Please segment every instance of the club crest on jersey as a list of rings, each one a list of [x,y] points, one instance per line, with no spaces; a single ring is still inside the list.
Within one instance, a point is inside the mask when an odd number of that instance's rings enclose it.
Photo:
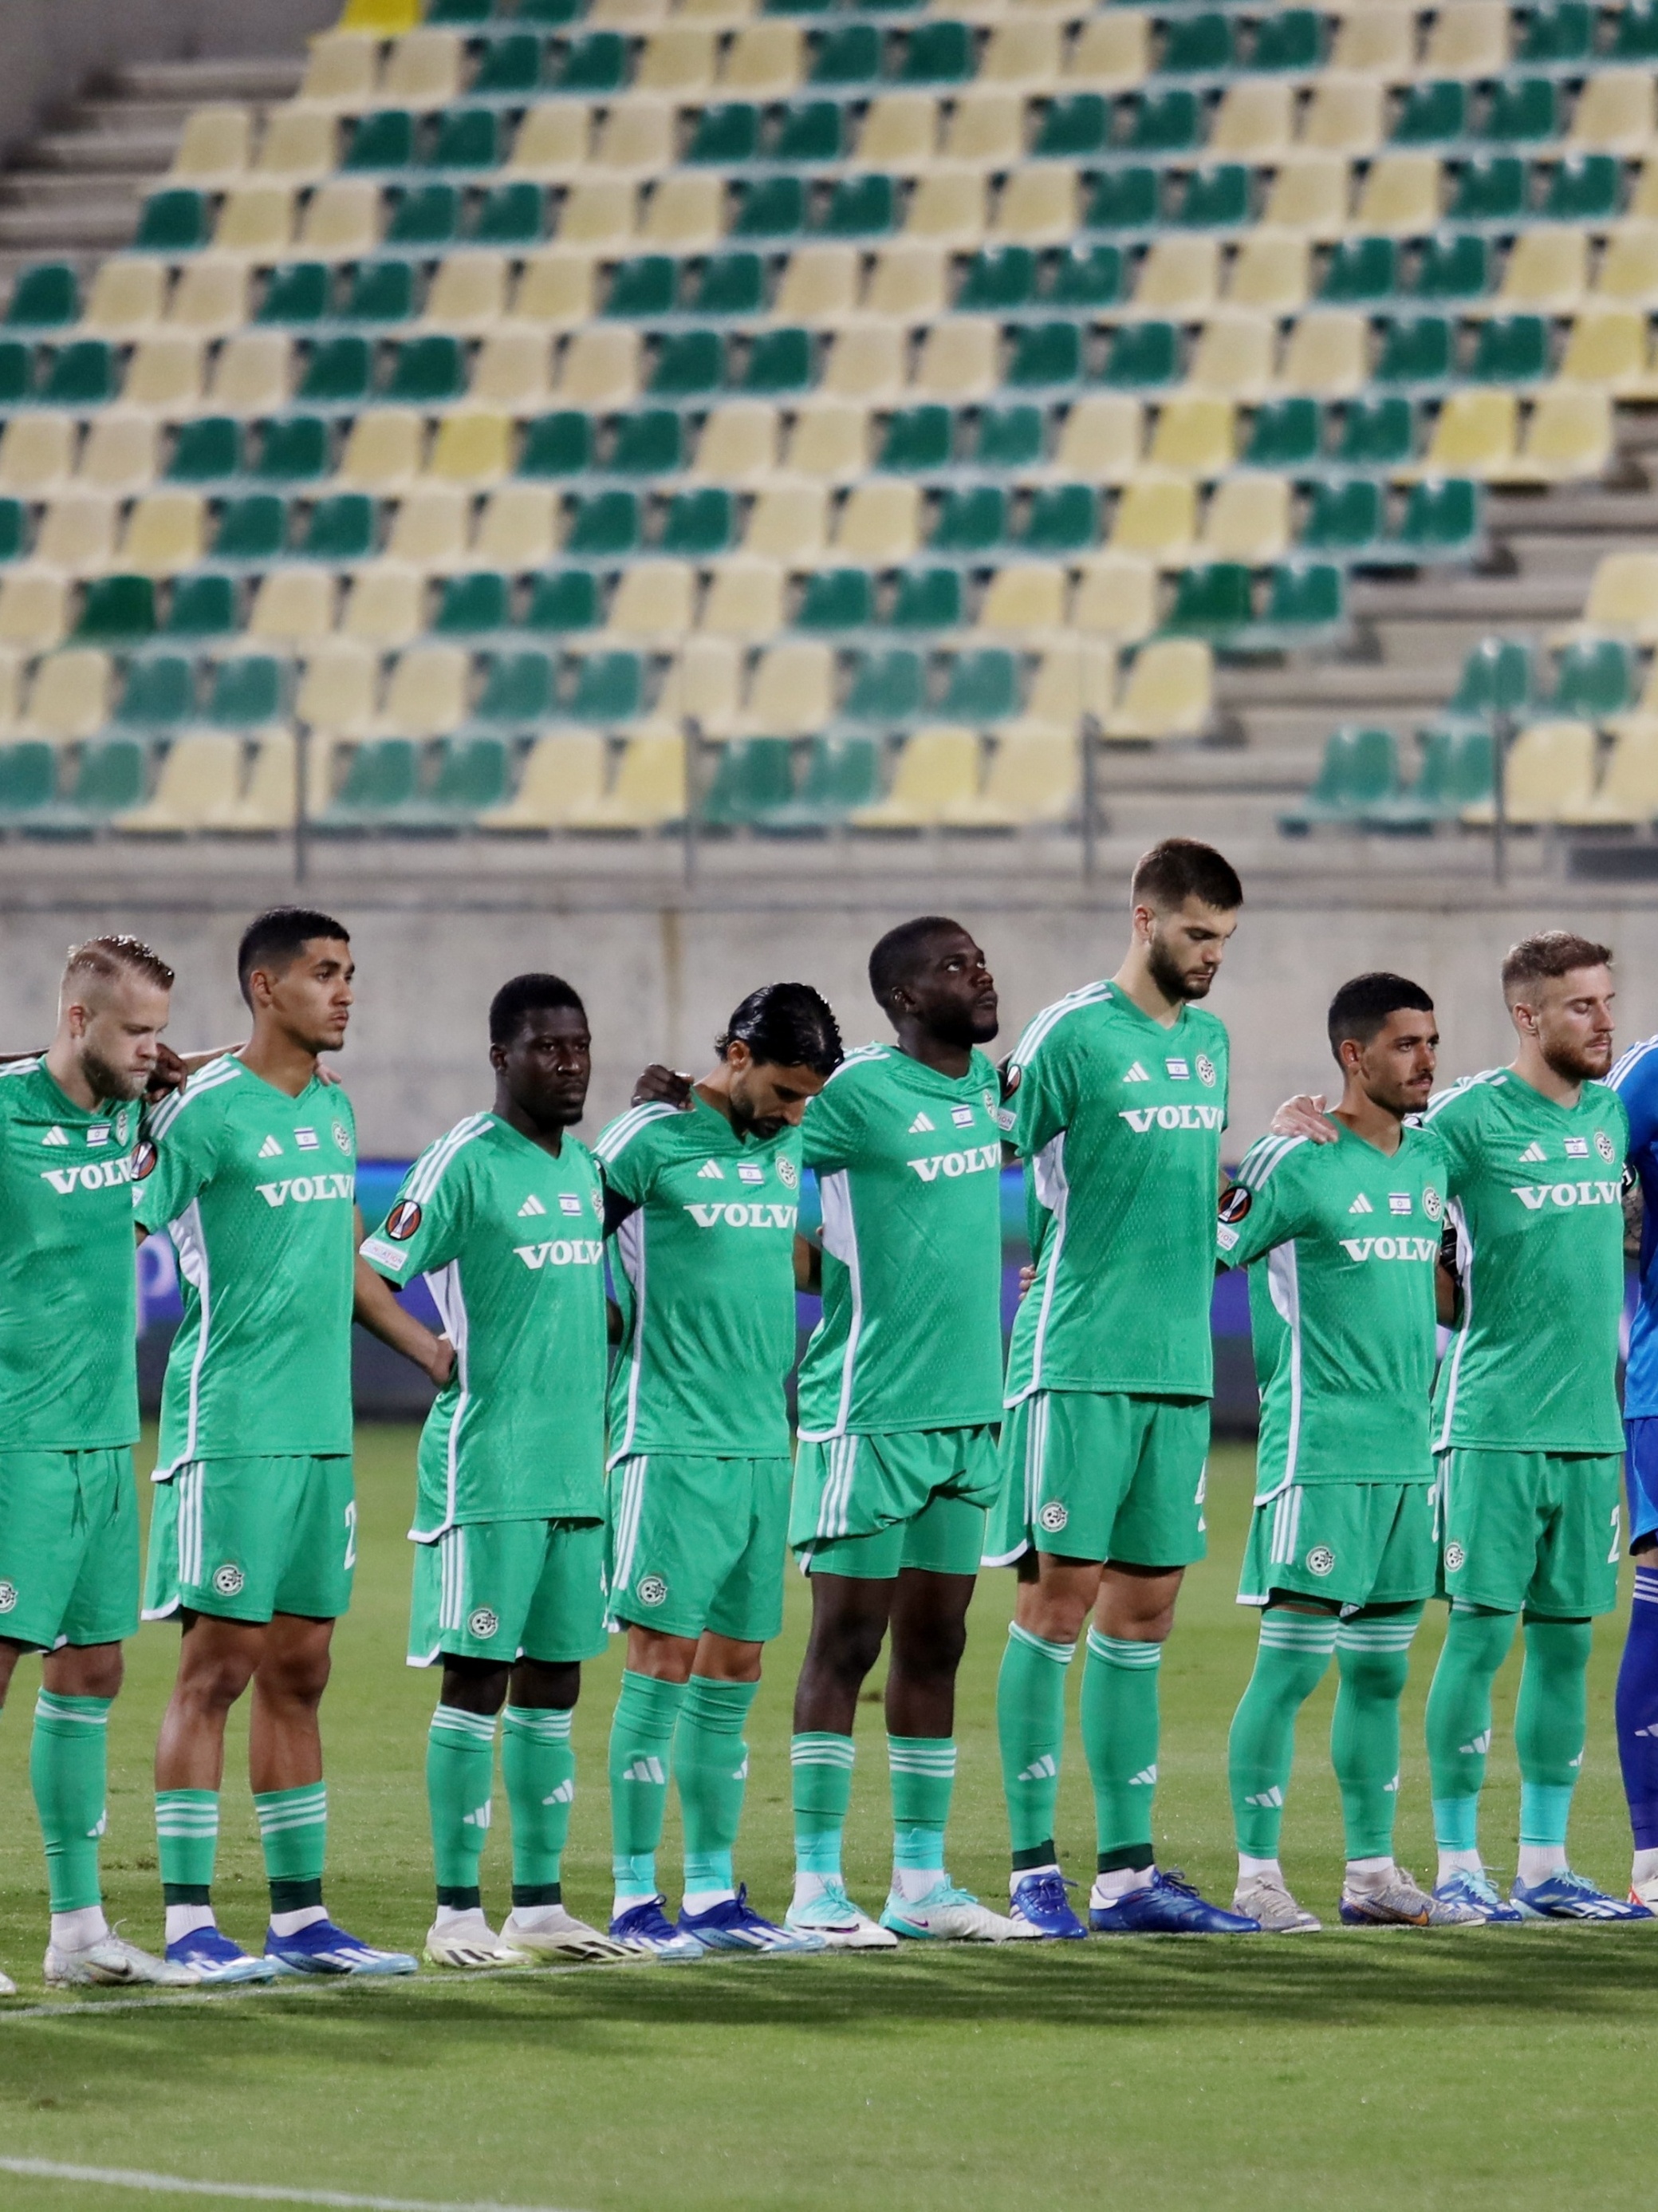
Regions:
[[[1614,1160],[1616,1149],[1612,1140],[1604,1131],[1597,1130],[1594,1134],[1594,1141],[1595,1148],[1602,1160],[1609,1164]]]
[[[1036,1516],[1037,1524],[1043,1532],[1048,1534],[1060,1534],[1068,1523],[1068,1508],[1064,1503],[1052,1499],[1042,1506]]]
[[[1430,1221],[1438,1221],[1442,1217],[1443,1207],[1442,1198],[1433,1185],[1424,1185],[1422,1194],[1422,1211]]]
[[[1460,1542],[1454,1540],[1445,1546],[1444,1555],[1444,1565],[1448,1572],[1454,1572],[1461,1569],[1466,1562],[1467,1554],[1464,1547]]]
[[[1336,1559],[1334,1553],[1328,1546],[1320,1545],[1313,1547],[1307,1555],[1305,1564],[1307,1570],[1315,1575],[1321,1577],[1327,1576],[1335,1569]]]
[[[15,1585],[10,1580],[0,1580],[0,1613],[8,1613],[14,1610],[18,1601],[19,1594]]]
[[[422,1218],[422,1208],[417,1202],[409,1200],[402,1200],[394,1206],[386,1221],[385,1234],[396,1242],[406,1241],[416,1234]]]
[[[787,1188],[793,1189],[798,1185],[798,1173],[793,1160],[786,1155],[781,1155],[777,1158],[776,1166],[779,1180]]]
[[[129,1108],[123,1107],[117,1115],[114,1124],[116,1140],[124,1146],[129,1141],[133,1126],[131,1112]]]
[[[1206,1087],[1213,1087],[1218,1079],[1217,1070],[1212,1061],[1206,1054],[1199,1054],[1195,1058],[1194,1066],[1199,1081]]]
[[[234,1563],[228,1562],[219,1566],[213,1574],[211,1585],[216,1595],[227,1598],[234,1597],[241,1593],[246,1584],[246,1576],[243,1570]]]
[[[1233,1224],[1242,1221],[1248,1215],[1252,1205],[1252,1193],[1242,1184],[1234,1184],[1221,1198],[1218,1207],[1218,1218],[1224,1224]]]
[[[488,1640],[496,1634],[500,1626],[498,1614],[488,1606],[477,1607],[470,1615],[467,1625],[469,1632],[477,1640]]]
[[[331,1126],[331,1133],[336,1147],[342,1152],[349,1155],[352,1149],[350,1135],[343,1121],[336,1120]]]
[[[129,1172],[131,1181],[140,1181],[149,1176],[154,1170],[157,1164],[158,1156],[155,1146],[152,1140],[145,1139],[139,1143],[131,1158]]]
[[[652,1607],[659,1607],[666,1601],[669,1592],[665,1579],[658,1574],[649,1574],[641,1578],[636,1586],[635,1594],[640,1602]]]

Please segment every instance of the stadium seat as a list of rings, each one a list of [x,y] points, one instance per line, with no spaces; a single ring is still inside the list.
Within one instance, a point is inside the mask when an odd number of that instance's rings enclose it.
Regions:
[[[148,332],[161,323],[167,310],[169,274],[165,264],[134,257],[110,260],[100,265],[92,281],[81,326],[90,334],[118,340]],[[185,294],[185,276],[197,277],[203,270],[227,267],[240,269],[240,264],[194,264],[179,276],[180,295]],[[13,295],[12,311],[16,310],[22,285]]]
[[[1540,394],[1528,418],[1520,454],[1503,473],[1506,480],[1518,482],[1591,481],[1602,476],[1610,466],[1616,447],[1612,401],[1605,392],[1556,388]]]
[[[1201,735],[1212,713],[1213,666],[1210,647],[1197,639],[1151,640],[1134,655],[1118,705],[1102,725],[1102,735],[1114,741],[1139,742]]]
[[[204,827],[214,810],[231,805],[240,795],[245,751],[240,739],[217,732],[197,731],[181,735],[167,747],[151,799],[112,817],[112,827],[124,834],[141,836],[178,836]]]
[[[515,793],[503,803],[479,811],[476,826],[482,830],[505,834],[549,831],[567,826],[577,815],[593,807],[604,795],[605,740],[594,732],[574,731],[537,738],[525,757]]]
[[[1449,393],[1441,409],[1422,465],[1424,473],[1441,475],[1447,473],[1487,477],[1506,474],[1515,463],[1518,439],[1519,404],[1512,392],[1470,389]]]
[[[647,732],[631,735],[624,746],[610,789],[569,807],[564,826],[579,830],[639,833],[666,827],[683,819],[686,811],[686,763],[683,739],[677,732]]]
[[[418,757],[416,745],[405,737],[363,741],[350,749],[343,777],[337,793],[314,817],[313,827],[324,834],[357,831],[377,827],[404,805],[412,803],[418,787]]]
[[[1529,647],[1516,641],[1487,637],[1470,652],[1465,661],[1457,688],[1446,709],[1446,720],[1453,724],[1486,723],[1497,714],[1516,715],[1527,712],[1533,702],[1532,657]]]
[[[945,725],[932,725],[916,731],[902,743],[885,798],[851,811],[849,825],[862,831],[894,832],[916,831],[939,825],[950,805],[976,797],[980,778],[980,741],[975,731]]]
[[[1569,801],[1559,810],[1562,821],[1585,826],[1645,827],[1658,815],[1658,731],[1646,726],[1618,733],[1597,786],[1586,802],[1575,806]]]
[[[1418,732],[1419,757],[1415,781],[1365,810],[1363,827],[1396,832],[1426,832],[1460,816],[1463,810],[1489,799],[1492,786],[1491,742],[1488,730],[1430,728]]]
[[[72,772],[70,787],[60,800],[50,800],[29,811],[21,823],[27,835],[58,838],[88,836],[107,825],[112,816],[137,804],[144,790],[146,753],[144,744],[128,736],[100,738],[82,745]]]
[[[1291,834],[1303,834],[1318,823],[1355,824],[1382,808],[1396,796],[1400,784],[1396,739],[1390,729],[1345,727],[1334,731],[1327,743],[1319,775],[1297,807],[1279,817],[1279,828]]]
[[[81,319],[80,287],[74,269],[66,263],[38,264],[18,273],[3,319],[8,330],[47,331],[64,329]],[[154,274],[155,264],[138,264]]]
[[[1541,825],[1582,817],[1593,802],[1598,746],[1595,732],[1589,724],[1570,719],[1532,722],[1521,731],[1509,750],[1505,775],[1505,810],[1508,820],[1515,825]],[[1495,817],[1494,802],[1485,800],[1464,808],[1462,820],[1473,824],[1489,824]]]
[[[1624,713],[1634,703],[1635,669],[1631,647],[1625,641],[1611,638],[1570,640],[1564,647],[1556,665],[1553,684],[1540,704],[1541,712],[1556,719],[1578,719],[1602,724]]]

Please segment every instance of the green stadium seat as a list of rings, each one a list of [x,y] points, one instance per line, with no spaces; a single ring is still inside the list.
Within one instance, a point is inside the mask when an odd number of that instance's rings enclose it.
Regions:
[[[147,747],[142,740],[131,737],[106,737],[82,745],[70,790],[61,802],[48,801],[20,820],[27,834],[55,837],[89,836],[115,814],[137,805],[144,796]]]
[[[286,551],[288,516],[286,502],[275,494],[258,493],[227,499],[221,512],[214,550],[216,559],[263,562],[281,557]]]
[[[994,648],[958,653],[950,663],[940,713],[944,720],[982,725],[1008,719],[1017,712],[1020,705],[1017,662],[1013,653],[1005,649]]]
[[[1311,72],[1321,67],[1325,48],[1325,21],[1321,11],[1309,8],[1292,8],[1263,19],[1257,26],[1254,45],[1245,66],[1253,72]]]
[[[285,326],[302,325],[319,321],[330,316],[331,271],[321,262],[284,264],[273,270],[253,319],[257,324]]]
[[[1242,163],[1227,163],[1206,170],[1193,170],[1187,177],[1175,220],[1181,228],[1242,228],[1251,220],[1251,171]]]
[[[1626,4],[1615,11],[1612,39],[1607,57],[1613,62],[1639,64],[1658,62],[1658,0],[1626,0]]]
[[[925,666],[920,653],[908,648],[890,648],[860,655],[854,666],[841,715],[847,721],[894,725],[919,717],[926,708]]]
[[[575,661],[574,685],[564,710],[569,717],[580,722],[616,723],[635,720],[642,710],[644,701],[644,668],[640,656],[628,652],[605,652],[586,655]]]
[[[762,257],[750,252],[711,257],[704,262],[694,283],[690,312],[713,316],[751,315],[763,313],[766,302],[765,265]]]
[[[807,576],[794,620],[797,628],[810,630],[859,629],[869,626],[874,620],[873,577],[863,568],[823,568]]]
[[[1178,577],[1174,603],[1163,627],[1167,633],[1218,639],[1246,628],[1253,617],[1252,576],[1248,567],[1236,562],[1213,562],[1188,567]]]
[[[557,46],[550,81],[556,89],[567,94],[603,98],[620,91],[627,82],[629,72],[629,42],[623,34],[609,29],[581,33]]]
[[[1048,301],[1054,306],[1091,309],[1119,304],[1126,295],[1127,270],[1121,250],[1111,244],[1068,247],[1060,252],[1054,265]]]
[[[615,432],[607,466],[617,474],[653,476],[676,472],[684,463],[683,423],[680,414],[671,409],[650,409],[615,417]]]
[[[590,571],[572,569],[540,575],[535,579],[522,626],[526,631],[552,634],[571,634],[598,628],[601,617],[598,578]]]
[[[233,478],[242,473],[244,464],[242,425],[233,417],[207,416],[180,423],[165,473],[167,481],[182,483],[207,483]]]
[[[423,19],[428,27],[467,27],[489,23],[495,12],[494,0],[430,0]]]
[[[1341,627],[1345,615],[1343,569],[1331,563],[1296,562],[1278,564],[1272,572],[1268,586],[1266,611],[1255,633],[1261,641],[1294,647],[1309,643],[1317,634],[1331,632]]]
[[[1424,300],[1449,301],[1479,298],[1489,291],[1491,284],[1491,248],[1485,237],[1467,234],[1441,234],[1423,241],[1419,259],[1410,283],[1405,289],[1410,296]]]
[[[73,267],[63,262],[37,264],[19,272],[3,320],[9,328],[52,329],[72,325],[79,319],[82,312],[78,282]]]
[[[511,627],[510,587],[507,577],[494,572],[482,571],[445,579],[440,604],[431,627],[435,635],[463,637],[491,634]]]
[[[416,269],[409,261],[383,260],[360,264],[341,314],[343,320],[387,324],[409,320],[416,312]]]
[[[1280,817],[1280,828],[1291,834],[1303,833],[1319,823],[1357,823],[1365,813],[1391,798],[1398,791],[1399,770],[1396,739],[1390,730],[1343,728],[1331,733],[1318,777],[1297,810]]]
[[[553,27],[562,27],[579,21],[585,11],[586,0],[520,0],[516,13],[516,21]]]
[[[614,267],[602,312],[608,317],[623,319],[664,316],[674,313],[677,305],[677,264],[671,255],[655,254],[619,261]]]
[[[683,159],[687,164],[732,167],[750,162],[758,158],[761,112],[754,104],[744,102],[708,106],[699,112]]]
[[[415,801],[418,792],[418,755],[416,746],[406,738],[390,738],[360,744],[353,748],[338,793],[313,822],[312,828],[325,832],[370,829]]]
[[[501,125],[496,111],[489,108],[451,109],[443,113],[426,161],[428,167],[462,170],[488,169],[498,166],[501,158]]]
[[[953,444],[953,418],[950,408],[935,404],[895,410],[887,419],[878,465],[883,471],[908,472],[943,469],[950,465]]]
[[[1491,88],[1488,106],[1477,136],[1491,143],[1527,143],[1545,142],[1556,137],[1560,128],[1560,92],[1554,82],[1547,77],[1500,79]]]
[[[1398,250],[1395,240],[1382,236],[1357,236],[1338,241],[1332,249],[1316,293],[1321,304],[1349,306],[1372,304],[1389,299],[1399,289]]]
[[[1262,404],[1255,412],[1242,462],[1246,467],[1279,471],[1309,466],[1319,459],[1322,446],[1322,419],[1318,403],[1308,397],[1294,397]]]
[[[561,410],[534,419],[527,426],[516,473],[524,477],[555,477],[582,473],[592,465],[592,428],[590,417],[579,410]]]
[[[1340,482],[1324,482],[1313,486],[1310,505],[1297,542],[1302,549],[1361,558],[1380,542],[1383,524],[1383,495],[1382,483],[1373,479],[1358,478]]]
[[[56,796],[57,749],[42,740],[0,744],[0,825],[15,828],[20,820],[48,806]]]
[[[459,237],[462,209],[459,190],[451,184],[437,183],[415,186],[399,195],[385,235],[388,246],[443,247],[451,244]]]
[[[713,558],[731,550],[736,541],[738,520],[735,495],[725,487],[704,486],[676,494],[664,522],[660,547],[663,555],[695,560]]]
[[[207,244],[210,231],[210,205],[205,193],[188,189],[171,189],[150,195],[144,202],[134,241],[136,252],[166,256],[196,252]]]
[[[720,336],[713,331],[695,329],[674,332],[664,337],[646,388],[652,396],[664,398],[691,398],[719,391],[725,380],[725,344]]]
[[[1447,718],[1454,722],[1485,721],[1498,713],[1517,717],[1528,712],[1535,702],[1532,652],[1527,643],[1492,637],[1485,639],[1470,651],[1464,663],[1455,693],[1446,708]]]
[[[15,405],[30,398],[33,390],[33,356],[29,345],[15,341],[0,341],[0,407]]]
[[[888,175],[875,173],[842,178],[835,188],[817,230],[828,238],[860,238],[887,234],[894,229],[897,222],[898,205],[895,180]]]
[[[1107,231],[1143,231],[1152,228],[1159,222],[1161,197],[1159,173],[1151,166],[1136,164],[1104,171],[1095,179],[1084,222],[1089,228]]]
[[[1045,441],[1043,410],[1029,403],[984,407],[979,413],[972,441],[972,457],[980,466],[997,469],[1016,469],[1039,465],[1044,458]]]
[[[254,729],[280,719],[283,710],[284,673],[282,663],[272,656],[260,654],[237,655],[220,661],[215,672],[207,720],[217,726],[230,729]]]
[[[478,814],[504,803],[508,794],[508,754],[504,738],[493,735],[469,735],[441,739],[436,749],[436,769],[429,792],[422,793],[392,814],[387,826],[406,832],[459,830]]]
[[[112,720],[125,727],[148,731],[173,729],[194,718],[197,709],[195,662],[180,654],[158,654],[130,661],[126,670],[120,699]]]
[[[39,392],[43,404],[74,410],[101,405],[115,397],[118,386],[118,360],[114,349],[102,340],[74,340],[60,347],[50,358]]]
[[[1407,88],[1391,135],[1391,143],[1397,146],[1428,146],[1451,143],[1466,137],[1468,128],[1467,87],[1460,81],[1442,80],[1418,82]]]
[[[785,110],[774,132],[768,133],[760,157],[783,165],[796,166],[841,161],[847,155],[847,112],[838,101],[810,101]]]
[[[782,239],[799,236],[805,226],[806,200],[804,179],[790,175],[747,181],[739,186],[739,202],[728,234],[732,238],[762,237]]]
[[[525,729],[547,720],[554,710],[554,664],[544,651],[529,650],[497,654],[489,661],[484,671],[483,689],[473,713],[477,723]]]
[[[331,441],[327,422],[313,416],[294,416],[267,422],[263,427],[258,452],[247,471],[256,479],[275,483],[299,483],[322,478],[331,472]]]
[[[1556,0],[1554,6],[1533,6],[1523,18],[1523,28],[1513,58],[1521,66],[1568,64],[1588,60],[1593,50],[1596,14],[1588,0]]]
[[[1231,71],[1235,60],[1232,18],[1217,9],[1182,17],[1174,14],[1166,18],[1166,40],[1160,66],[1164,73],[1218,75]]]
[[[468,235],[477,246],[501,248],[526,248],[541,243],[546,236],[546,199],[542,186],[525,180],[492,186],[481,201]]]
[[[75,643],[117,645],[137,643],[153,634],[155,627],[155,586],[149,577],[117,575],[90,580],[85,586],[81,610],[73,634]]]
[[[1547,319],[1536,314],[1492,318],[1481,324],[1470,373],[1474,382],[1485,384],[1539,381],[1550,374],[1550,331]]]
[[[727,742],[719,747],[714,773],[695,813],[700,823],[708,828],[727,829],[749,826],[767,811],[786,805],[794,797],[793,747],[787,738],[756,738]]]
[[[404,170],[412,166],[416,159],[416,130],[414,115],[404,110],[384,110],[361,117],[352,130],[350,140],[340,166],[345,172],[380,172]]]
[[[1442,727],[1418,731],[1419,765],[1414,783],[1364,811],[1363,818],[1365,828],[1407,832],[1430,831],[1438,822],[1457,818],[1465,808],[1490,801],[1492,791],[1492,744],[1490,731],[1481,728],[1459,730]]]
[[[1353,468],[1387,470],[1409,462],[1415,458],[1417,447],[1415,415],[1411,400],[1402,395],[1388,395],[1371,398],[1355,398],[1346,404],[1335,458],[1341,465]]]
[[[539,89],[542,76],[543,42],[532,33],[515,33],[490,40],[482,50],[478,67],[470,89],[474,98],[526,96]]]
[[[819,40],[809,74],[810,83],[858,88],[875,84],[881,74],[881,42],[879,31],[873,24],[853,23],[826,31]]]
[[[1074,321],[1027,324],[1017,330],[1004,382],[1010,388],[1073,385],[1083,374],[1083,331]],[[1125,326],[1118,339],[1127,335],[1129,326]]]
[[[369,340],[359,336],[341,336],[320,341],[313,348],[301,378],[295,397],[301,404],[358,406],[368,400],[374,357]]]
[[[807,391],[816,380],[812,334],[802,328],[786,327],[756,334],[738,389],[748,394],[770,396],[781,395]]]
[[[295,550],[300,556],[342,564],[361,562],[372,556],[376,549],[376,503],[370,496],[359,493],[337,494],[317,501],[312,507]]]
[[[1035,252],[1028,246],[1012,246],[986,249],[975,255],[967,264],[955,304],[958,312],[999,313],[1025,307],[1035,299],[1038,266]]]
[[[1098,155],[1108,150],[1112,116],[1105,98],[1099,94],[1084,93],[1056,97],[1049,102],[1032,149],[1032,159],[1081,160]]]
[[[1423,481],[1412,487],[1396,538],[1390,541],[1387,550],[1418,560],[1460,560],[1470,557],[1478,547],[1482,530],[1479,487],[1461,478]]]
[[[1114,331],[1102,380],[1107,386],[1129,390],[1151,390],[1177,383],[1181,374],[1180,334],[1173,323],[1150,321],[1122,325]]]
[[[384,395],[388,402],[419,407],[431,406],[462,398],[466,391],[466,359],[462,342],[455,336],[434,334],[406,341],[399,345]]]
[[[0,499],[0,563],[19,559],[26,550],[27,538],[27,511],[24,502],[15,498]]]
[[[909,34],[900,64],[892,74],[894,82],[908,86],[960,84],[969,82],[975,74],[976,57],[973,30],[969,24],[958,21],[936,20],[918,22]]]
[[[1484,155],[1462,163],[1457,172],[1455,191],[1446,217],[1447,222],[1521,222],[1527,216],[1527,172],[1526,163],[1515,155]]]
[[[210,639],[234,635],[240,628],[235,585],[231,577],[208,574],[181,577],[173,586],[167,620],[161,631],[166,636]]]
[[[1444,317],[1423,316],[1410,319],[1400,319],[1383,325],[1382,351],[1372,375],[1376,384],[1442,383],[1452,375],[1453,326]]]
[[[1576,222],[1595,222],[1613,220],[1621,211],[1623,191],[1623,164],[1611,154],[1569,154],[1552,166],[1541,211],[1545,220]]]
[[[859,807],[871,804],[879,796],[879,744],[875,738],[853,735],[815,738],[811,743],[799,793],[793,800],[768,811],[756,826],[774,834],[800,833],[831,828]]]
[[[1204,135],[1204,108],[1197,94],[1185,87],[1145,92],[1133,96],[1125,151],[1144,154],[1168,154],[1193,151],[1202,145]]]
[[[1062,484],[1037,488],[1034,493],[1022,526],[1015,532],[1015,541],[1024,551],[1046,556],[1062,555],[1084,550],[1098,542],[1098,518],[1094,488],[1083,484]]]
[[[1633,705],[1637,685],[1635,664],[1631,647],[1619,639],[1600,638],[1576,641],[1564,647],[1555,668],[1554,682],[1542,710],[1551,716],[1596,722],[1627,710]]]
[[[889,626],[895,629],[937,630],[957,628],[963,619],[964,594],[961,572],[957,568],[934,567],[906,570],[900,573],[889,617]]]
[[[598,491],[575,501],[566,550],[572,557],[612,560],[629,556],[640,550],[641,533],[638,495],[623,489]]]
[[[1007,495],[1002,488],[987,483],[969,484],[945,491],[926,542],[928,551],[938,554],[977,555],[1001,547],[1009,540]]]

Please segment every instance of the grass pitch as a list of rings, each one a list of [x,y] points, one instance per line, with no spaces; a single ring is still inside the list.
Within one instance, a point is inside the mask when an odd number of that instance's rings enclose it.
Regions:
[[[0,2157],[185,2177],[237,2190],[264,2187],[598,2212],[829,2212],[869,2205],[907,2212],[1203,2208],[1647,2206],[1651,2156],[1629,2106],[1658,2027],[1658,1929],[1345,1932],[1288,1941],[1139,1942],[572,1972],[477,1982],[452,1976],[376,1987],[306,1986],[135,2007],[121,1997],[40,2002],[45,1886],[26,1773],[34,1670],[24,1665],[0,1737],[0,1955],[23,1993],[0,2010]],[[356,1932],[418,1950],[430,1913],[422,1761],[435,1682],[403,1667],[414,1431],[368,1429],[361,1437],[361,1546],[355,1609],[342,1628],[327,1711],[332,1911]],[[1166,1662],[1158,1850],[1224,1900],[1233,1867],[1224,1777],[1224,1733],[1252,1661],[1254,1622],[1231,1602],[1249,1501],[1250,1455],[1224,1449],[1212,1470],[1210,1562],[1191,1574]],[[146,1945],[160,1942],[149,1762],[176,1638],[155,1626],[137,1638],[111,1731],[109,1909]],[[993,1695],[1012,1578],[989,1573],[977,1597],[957,1717],[962,1758],[950,1854],[955,1877],[993,1899],[1005,1879]],[[752,1782],[739,1867],[763,1908],[781,1911],[789,1890],[787,1725],[807,1607],[793,1575],[788,1621],[752,1717]],[[1611,1887],[1622,1884],[1629,1848],[1610,1719],[1620,1624],[1597,1636],[1588,1759],[1573,1830],[1576,1863]],[[1338,1800],[1323,1753],[1332,1683],[1303,1717],[1301,1765],[1286,1825],[1286,1872],[1303,1901],[1333,1919],[1340,1851]],[[609,1900],[604,1750],[620,1649],[591,1668],[575,1729],[581,1772],[565,1888],[573,1909],[602,1923]],[[245,1720],[233,1732],[216,1896],[224,1924],[252,1944],[264,1927],[264,1885],[245,1777]],[[878,1908],[887,1875],[887,1795],[878,1702],[861,1711],[847,1875],[865,1904]],[[1433,1868],[1420,1715],[1440,1629],[1432,1612],[1419,1635],[1406,1705],[1400,1855],[1424,1875]],[[1511,1865],[1517,1801],[1509,1729],[1517,1658],[1502,1677],[1485,1844],[1498,1865]],[[118,2206],[123,2190],[0,2172],[6,2212]],[[1073,1735],[1060,1828],[1070,1870],[1085,1877],[1092,1853],[1086,1781]],[[501,1795],[484,1869],[486,1905],[505,1910],[508,1827]],[[161,2190],[145,2201],[179,2210],[206,2199]],[[677,1873],[672,1811],[661,1864]]]

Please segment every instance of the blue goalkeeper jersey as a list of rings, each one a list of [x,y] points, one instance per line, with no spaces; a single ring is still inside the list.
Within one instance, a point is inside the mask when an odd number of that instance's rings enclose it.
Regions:
[[[1640,1299],[1631,1325],[1625,1388],[1625,1414],[1627,1419],[1658,1416],[1658,1036],[1632,1046],[1614,1066],[1607,1080],[1622,1099],[1630,1124],[1628,1168],[1639,1180],[1644,1206],[1639,1261]]]

